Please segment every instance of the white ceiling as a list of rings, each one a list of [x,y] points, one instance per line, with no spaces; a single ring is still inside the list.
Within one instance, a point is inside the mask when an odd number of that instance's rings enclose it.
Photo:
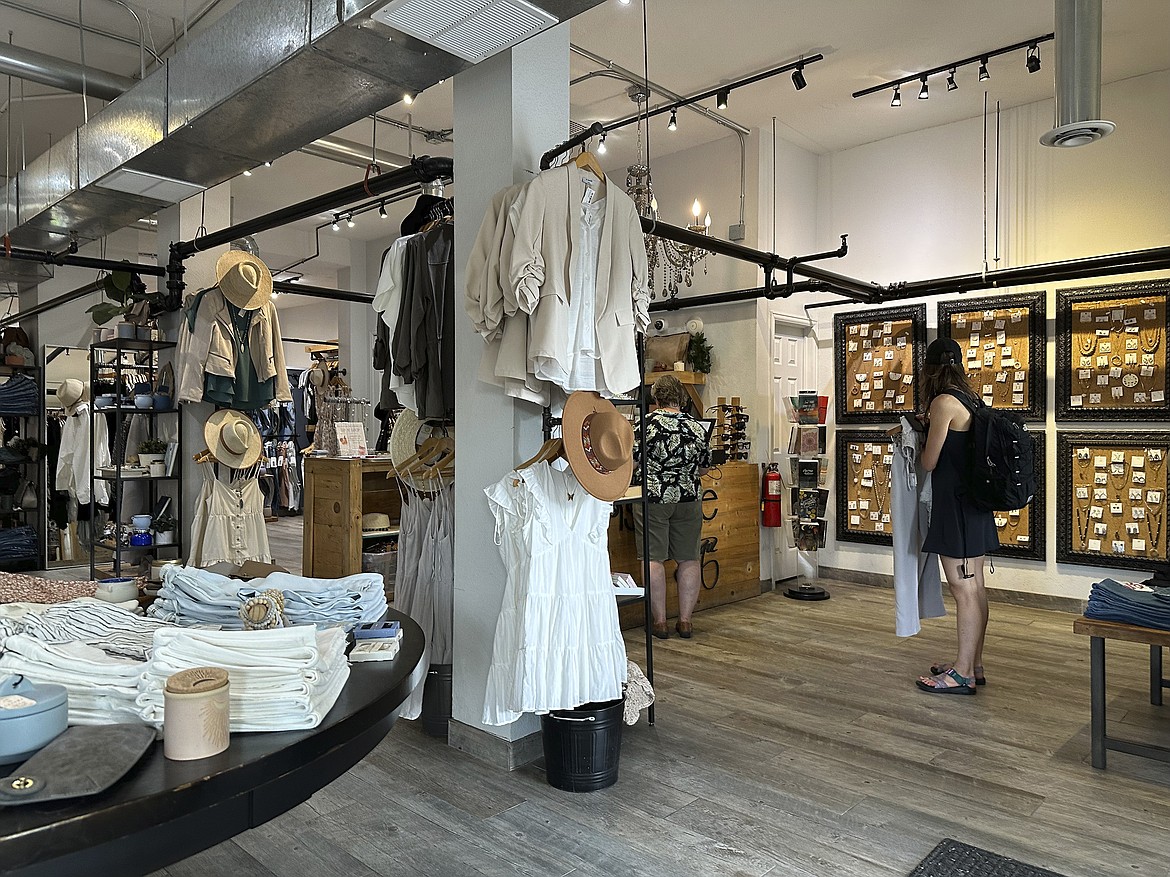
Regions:
[[[808,88],[795,92],[787,73],[732,93],[726,116],[749,128],[769,129],[774,116],[780,136],[815,153],[829,153],[876,140],[977,116],[982,112],[984,94],[973,66],[958,71],[959,90],[947,93],[943,76],[931,80],[931,100],[918,102],[914,85],[904,90],[901,108],[889,107],[889,92],[853,100],[853,91],[1052,31],[1052,0],[888,0],[879,4],[854,0],[734,0],[647,0],[650,79],[682,94],[695,93],[819,51],[826,59],[807,68]],[[1104,11],[1103,80],[1111,82],[1170,67],[1170,0],[1107,0]],[[233,183],[234,214],[237,221],[360,179],[358,168],[294,154]],[[572,21],[573,42],[633,71],[643,69],[642,4],[608,1]],[[77,62],[80,57],[77,29],[13,9],[18,5],[76,22],[77,0],[0,0],[0,31],[13,30],[16,44]],[[26,95],[39,97],[13,113],[15,155],[23,119],[29,159],[82,122],[81,98],[26,84]],[[991,60],[988,98],[1009,107],[1051,98],[1053,91],[1052,43],[1042,46],[1043,70],[1032,76],[1025,71],[1023,52]],[[600,76],[572,87],[571,118],[582,123],[611,120],[634,111],[621,80]],[[650,120],[653,157],[728,136],[731,132],[691,112],[679,111],[679,131],[666,131],[667,115]],[[148,28],[148,43],[162,54],[182,28],[184,0],[137,0],[131,3]],[[398,104],[385,113],[405,122],[409,108],[416,124],[429,128],[452,127],[450,81],[426,91],[411,108]],[[128,76],[138,75],[138,46],[87,33],[86,62],[92,66]],[[137,23],[115,0],[84,0],[85,24],[138,41]],[[400,153],[450,154],[450,145],[435,146],[385,125],[378,125],[378,147]],[[621,166],[634,159],[634,128],[609,135],[606,163]],[[378,224],[376,214],[337,235],[357,240],[381,239],[401,217]],[[190,21],[207,9],[201,28],[242,0],[185,0]],[[372,123],[367,119],[339,132],[341,137],[370,144]],[[573,54],[570,68],[574,78],[598,69],[598,65]],[[298,224],[309,230],[325,217]]]

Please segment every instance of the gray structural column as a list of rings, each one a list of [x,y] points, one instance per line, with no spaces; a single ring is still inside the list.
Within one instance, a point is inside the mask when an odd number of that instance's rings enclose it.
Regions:
[[[501,390],[475,380],[483,345],[461,305],[457,310],[456,362],[457,458],[454,623],[453,710],[450,744],[508,768],[525,761],[539,724],[531,715],[505,727],[485,727],[481,722],[494,633],[504,594],[505,571],[493,538],[494,522],[483,491],[533,452],[542,440],[540,407],[504,396]],[[462,134],[455,143],[457,293],[462,299],[467,257],[492,196],[502,188],[531,179],[539,166],[539,155],[568,136],[569,27],[566,22],[460,74],[454,79],[454,124]]]

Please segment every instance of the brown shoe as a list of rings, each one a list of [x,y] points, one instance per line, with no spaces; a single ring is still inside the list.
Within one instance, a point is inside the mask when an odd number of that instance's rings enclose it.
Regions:
[[[692,637],[693,633],[693,624],[690,622],[677,621],[676,626],[676,630],[681,638],[688,639]]]
[[[663,622],[664,623],[653,623],[652,630],[653,636],[660,639],[665,639],[669,638],[669,629],[667,623]]]

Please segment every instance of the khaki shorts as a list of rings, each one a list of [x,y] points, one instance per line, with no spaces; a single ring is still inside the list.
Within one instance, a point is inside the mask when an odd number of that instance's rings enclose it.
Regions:
[[[679,562],[700,560],[702,517],[702,506],[700,501],[678,503],[649,503],[646,507],[649,520],[649,555],[651,561],[660,563],[670,559]],[[641,560],[643,543],[641,505],[635,505],[633,509],[635,529],[635,544],[639,560]]]

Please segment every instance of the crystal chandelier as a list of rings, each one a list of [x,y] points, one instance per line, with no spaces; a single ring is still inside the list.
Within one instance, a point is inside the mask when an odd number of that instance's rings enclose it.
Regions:
[[[696,267],[702,262],[704,275],[707,273],[706,258],[708,251],[691,245],[677,243],[646,234],[644,238],[647,252],[651,298],[676,299],[682,286],[692,287]],[[656,222],[658,218],[658,205],[654,195],[651,173],[648,163],[643,163],[642,121],[637,122],[637,150],[638,162],[627,167],[626,190],[636,205],[640,215]],[[692,206],[693,222],[686,227],[693,232],[708,236],[711,222],[710,214],[700,223],[701,206],[697,199]],[[647,95],[640,87],[630,88],[630,96],[638,105],[640,115],[643,101]],[[656,278],[661,267],[660,297],[656,287]]]

